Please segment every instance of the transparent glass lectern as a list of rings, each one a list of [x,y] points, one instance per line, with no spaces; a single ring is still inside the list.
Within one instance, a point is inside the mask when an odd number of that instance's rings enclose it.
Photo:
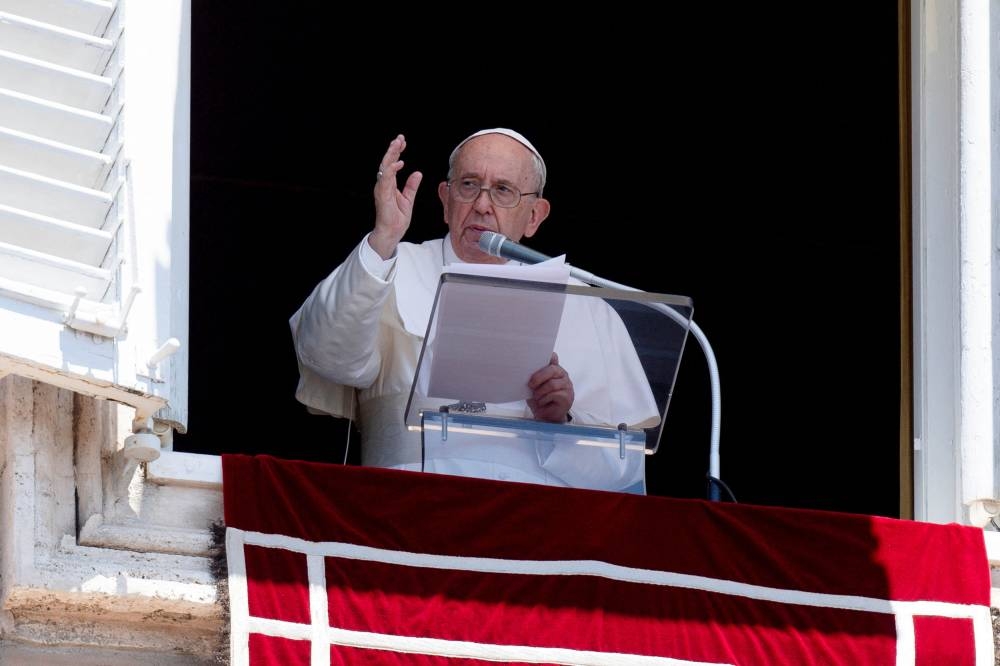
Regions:
[[[464,460],[531,472],[522,480],[569,486],[645,493],[644,457],[658,451],[669,404],[688,333],[693,307],[689,297],[546,282],[446,273],[441,276],[405,412],[406,426],[421,433],[421,464],[447,473],[449,460]],[[549,364],[554,351],[572,381],[575,395],[568,422],[554,423],[534,419],[528,404],[530,375]]]

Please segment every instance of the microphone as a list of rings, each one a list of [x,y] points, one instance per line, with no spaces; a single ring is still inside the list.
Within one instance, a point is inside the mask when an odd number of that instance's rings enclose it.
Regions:
[[[493,256],[522,262],[528,264],[538,264],[552,258],[513,241],[502,234],[490,231],[483,231],[477,244],[482,251]]]
[[[511,240],[502,234],[490,231],[483,231],[477,244],[481,250],[490,255],[529,264],[537,264],[552,258]],[[606,281],[588,272],[571,266],[567,263],[570,268],[570,276],[592,285],[631,288]]]

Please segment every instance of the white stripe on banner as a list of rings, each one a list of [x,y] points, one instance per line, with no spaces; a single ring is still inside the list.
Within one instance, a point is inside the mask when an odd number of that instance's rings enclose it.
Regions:
[[[915,662],[914,616],[930,616],[973,619],[976,666],[993,666],[993,641],[990,609],[985,606],[934,601],[901,601],[850,595],[841,595],[774,588],[707,577],[623,566],[595,560],[520,560],[442,555],[390,550],[339,542],[314,542],[283,535],[229,529],[227,536],[227,554],[230,549],[230,533],[240,532],[240,575],[246,575],[242,552],[242,543],[303,553],[309,558],[335,557],[414,567],[501,574],[594,576],[626,582],[691,589],[777,603],[850,610],[894,615],[896,620],[897,654],[896,666],[912,666]],[[311,638],[311,630],[305,625],[248,617],[253,627],[251,631],[292,638]],[[539,657],[540,662],[578,664],[610,664],[605,653],[594,653],[604,656],[606,661],[557,661],[550,655]],[[696,662],[667,661],[619,662],[623,664],[692,664]],[[283,627],[296,635],[275,634],[257,628]],[[429,641],[433,639],[386,636],[391,641]],[[245,577],[242,582],[242,608],[247,609]],[[328,639],[334,643],[355,644],[338,638],[339,632]],[[235,649],[238,628],[234,616],[233,643]],[[230,583],[231,606],[235,612],[233,587]],[[466,645],[462,643],[442,641],[446,645]],[[520,646],[489,646],[514,649]],[[298,627],[304,627],[305,634],[301,636]],[[231,577],[235,565],[230,561]],[[359,647],[378,647],[364,643]],[[353,637],[360,632],[346,632]],[[235,666],[246,664],[233,660]],[[332,633],[346,630],[330,629]],[[314,580],[310,571],[310,586]],[[420,650],[398,649],[405,652]]]
[[[621,653],[587,651],[563,648],[549,648],[529,646],[487,644],[462,641],[402,636],[329,628],[326,642],[350,647],[454,658],[466,658],[493,661],[556,664],[571,666],[734,666],[726,663],[681,660],[672,658]],[[309,640],[313,635],[313,629],[307,625],[250,616],[248,625],[252,633],[295,640]]]
[[[249,630],[247,624],[249,617],[248,588],[246,577],[246,567],[244,547],[246,533],[241,530],[227,527],[226,538],[226,553],[228,573],[228,590],[230,613],[230,666],[249,666]]]
[[[992,614],[989,607],[984,607],[977,610],[973,615],[974,645],[975,643],[976,659],[975,666],[995,666],[995,653]]]
[[[288,536],[247,531],[245,537],[248,544],[273,547],[312,555],[371,561],[404,566],[487,573],[538,575],[588,575],[626,582],[699,590],[772,602],[890,614],[928,615],[971,619],[981,606],[932,601],[898,601],[868,597],[810,592],[768,587],[713,578],[663,571],[628,567],[595,560],[525,560],[439,555],[390,550],[339,542],[312,542]]]
[[[311,632],[311,649],[312,655],[311,662],[313,666],[330,666],[330,644],[327,631],[329,624],[329,611],[325,572],[325,559],[319,556],[307,555],[307,564],[309,589]]]
[[[916,657],[915,642],[914,620],[912,615],[901,612],[896,614],[895,621],[897,641],[896,658],[895,666],[914,666]]]

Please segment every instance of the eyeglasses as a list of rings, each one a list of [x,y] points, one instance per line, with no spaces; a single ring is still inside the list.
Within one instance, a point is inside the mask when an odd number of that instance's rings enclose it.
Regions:
[[[448,187],[457,201],[464,203],[474,202],[484,190],[488,192],[491,200],[496,206],[504,208],[512,208],[518,205],[522,196],[538,196],[540,192],[521,193],[518,189],[511,185],[502,183],[495,184],[489,187],[482,186],[479,180],[468,178],[448,182]]]

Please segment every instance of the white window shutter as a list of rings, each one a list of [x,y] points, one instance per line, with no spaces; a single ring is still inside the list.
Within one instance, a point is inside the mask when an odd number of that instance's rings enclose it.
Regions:
[[[133,405],[140,417],[155,417],[186,429],[189,157],[190,3],[180,0],[0,0],[0,374],[14,373]]]

